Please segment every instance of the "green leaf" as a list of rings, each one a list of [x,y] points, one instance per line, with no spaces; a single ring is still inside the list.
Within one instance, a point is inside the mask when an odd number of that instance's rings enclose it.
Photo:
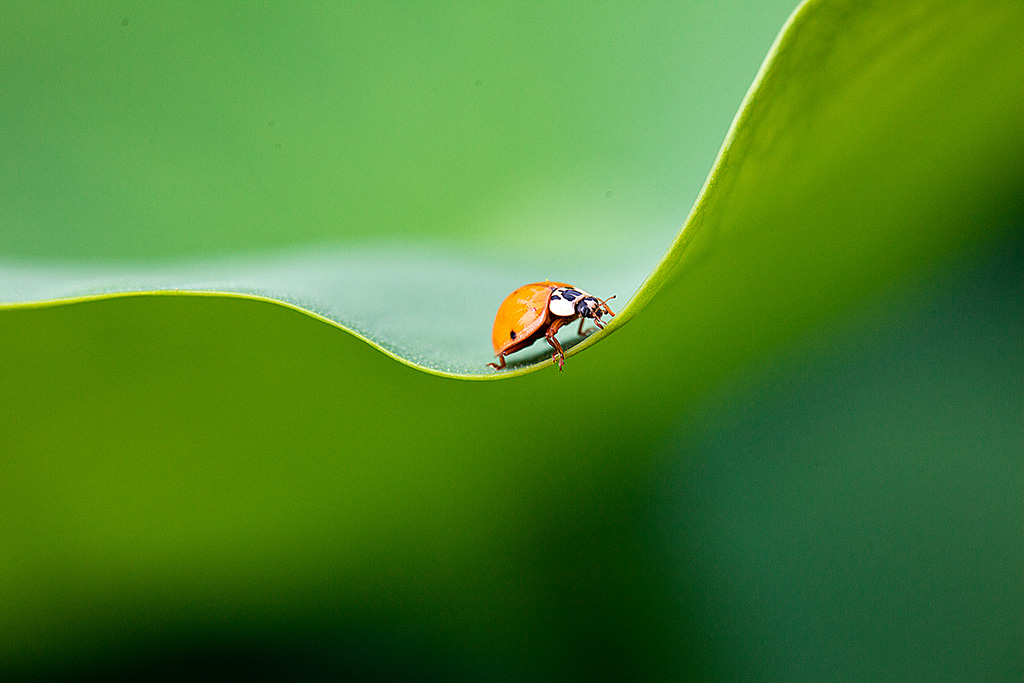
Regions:
[[[674,237],[721,141],[732,113],[790,4],[781,1],[757,5],[739,17],[724,9],[701,14],[639,5],[593,8],[582,14],[572,6],[496,3],[478,10],[433,4],[397,11],[368,4],[272,9],[241,22],[223,5],[150,5],[127,12],[112,4],[52,12],[28,3],[13,6],[3,30],[9,152],[0,175],[0,191],[8,200],[0,212],[0,301],[12,304],[92,297],[126,291],[213,290],[276,298],[324,316],[424,370],[490,376],[490,329],[496,307],[508,292],[527,281],[559,277],[626,301]]]
[[[230,3],[49,6],[11,3],[0,29],[4,159],[0,169],[0,358],[5,358],[0,406],[0,632],[0,671],[77,673],[181,660],[199,652],[301,660],[357,659],[348,666],[421,678],[645,678],[707,664],[684,646],[742,664],[745,651],[716,631],[736,615],[715,611],[702,631],[681,596],[702,590],[675,561],[677,550],[712,539],[727,546],[712,603],[756,592],[735,573],[760,561],[783,576],[788,562],[751,542],[680,526],[677,499],[657,497],[666,468],[687,468],[703,450],[695,434],[716,420],[707,399],[776,351],[858,307],[887,301],[896,283],[928,275],[1020,228],[1024,127],[1024,6],[1017,2],[821,2],[803,4],[769,46],[789,7],[764,3],[579,7],[537,4],[272,6],[243,18]],[[836,413],[793,410],[791,432],[774,412],[779,459],[802,448],[832,464],[836,442],[854,434],[843,463],[883,494],[892,483],[869,456],[899,460],[903,451],[878,449],[870,423],[891,404],[927,432],[932,398],[998,419],[975,426],[977,463],[1020,445],[1007,430],[1018,383],[1004,382],[984,401],[985,353],[932,388],[921,368],[907,393],[849,401],[855,426],[838,434],[828,428]],[[524,355],[507,373],[485,372],[491,316],[508,290],[542,278],[563,279],[627,303],[607,331],[574,346],[564,374],[553,371],[542,348]],[[928,594],[929,568],[896,551],[888,568],[852,567],[849,584],[865,609],[826,619],[797,599],[773,638],[799,644],[810,631],[879,651],[872,587],[913,575]],[[742,512],[755,516],[762,497],[815,518],[813,469],[796,468],[792,490],[760,489]],[[1011,517],[964,493],[962,511],[995,538]],[[901,621],[903,642],[926,641],[962,613]],[[856,531],[812,546],[829,567],[847,567]],[[959,446],[908,431],[906,452],[924,442],[939,472]],[[759,444],[759,424],[741,411],[719,423]],[[1014,336],[1006,333],[995,369],[1010,378]],[[453,382],[435,376],[488,379],[537,371],[513,382]],[[729,129],[726,125],[768,47],[770,52]],[[715,446],[717,465],[753,447]],[[990,563],[966,559],[964,573],[986,575]],[[832,650],[824,662],[860,674]],[[929,497],[907,477],[899,490]]]
[[[511,226],[531,247],[513,244],[503,256],[479,238],[488,234],[487,219],[465,217],[443,249],[413,240],[398,243],[394,223],[413,225],[415,212],[390,221],[372,246],[318,245],[272,254],[254,254],[129,265],[119,257],[133,250],[107,245],[108,258],[88,264],[67,260],[73,253],[55,239],[64,226],[53,225],[48,262],[7,263],[0,272],[6,303],[64,302],[128,292],[187,291],[232,293],[287,303],[337,324],[404,362],[441,375],[495,377],[483,365],[489,360],[488,331],[496,304],[517,285],[544,278],[572,281],[602,296],[635,297],[608,332],[629,320],[680,267],[688,250],[721,254],[715,267],[734,288],[767,288],[768,299],[810,287],[814,299],[804,311],[825,310],[970,237],[939,216],[895,232],[888,228],[901,214],[933,209],[931,197],[955,189],[969,196],[997,179],[988,175],[1012,162],[1018,150],[1005,144],[1019,126],[1019,102],[1007,90],[1022,74],[1020,44],[1012,38],[1018,9],[1013,3],[976,8],[966,5],[936,11],[924,3],[895,11],[838,3],[820,11],[813,2],[795,14],[772,50],[736,118],[704,190],[682,232],[645,282],[643,264],[657,240],[641,234],[613,208],[586,209],[577,228],[566,228],[559,199],[572,203],[572,180],[529,200],[538,205],[530,221],[548,227],[538,234],[533,226]],[[287,124],[286,116],[254,113],[232,123],[237,146],[250,142],[257,122],[271,130]],[[110,33],[155,32],[165,41],[172,37],[143,18],[107,28]],[[144,92],[121,101],[129,126],[141,127],[131,106],[162,100],[159,92]],[[469,101],[484,85],[462,73],[458,101],[471,108],[494,104]],[[101,59],[127,58],[153,48],[132,43],[133,36],[117,35],[126,44]],[[353,76],[337,98],[371,97]],[[533,352],[532,365],[514,364],[520,372],[550,366],[545,353]],[[102,227],[104,207],[76,219]],[[273,133],[262,133],[263,154],[274,154]],[[148,167],[151,158],[136,148],[137,159],[121,162]],[[274,174],[283,172],[284,160],[264,159]],[[5,185],[25,182],[14,164]],[[356,185],[340,181],[338,193],[359,192]],[[430,138],[451,135],[441,120]],[[331,131],[310,126],[305,133],[322,138]],[[366,150],[359,161],[368,165],[376,150]],[[401,126],[396,140],[379,144],[405,145]],[[124,145],[112,145],[108,153],[128,154]],[[144,87],[164,90],[164,82],[143,82]],[[366,229],[356,224],[345,228],[348,236]],[[206,138],[192,136],[195,146],[213,144]],[[162,211],[158,200],[150,203],[150,214]],[[196,220],[193,213],[178,213],[179,220]],[[168,122],[152,121],[153,128],[167,129]],[[591,188],[595,203],[605,193]],[[772,276],[784,269],[786,283]],[[206,93],[216,103],[225,96]],[[380,204],[397,200],[379,195]]]

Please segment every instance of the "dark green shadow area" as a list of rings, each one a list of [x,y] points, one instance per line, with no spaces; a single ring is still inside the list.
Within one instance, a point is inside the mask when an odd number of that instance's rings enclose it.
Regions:
[[[659,528],[652,536],[669,599],[665,611],[681,642],[687,643],[684,673],[702,680],[883,680],[975,681],[1016,680],[1024,674],[1019,645],[1024,637],[1024,602],[1021,494],[1024,477],[1024,231],[1013,236],[961,260],[945,272],[905,284],[884,298],[728,384],[661,451],[669,460],[649,483],[654,494],[640,516]]]

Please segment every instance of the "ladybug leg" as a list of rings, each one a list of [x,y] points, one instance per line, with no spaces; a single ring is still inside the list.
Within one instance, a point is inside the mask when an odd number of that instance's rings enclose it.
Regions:
[[[492,362],[487,364],[490,367],[495,370],[502,369],[506,367],[506,360],[503,354],[499,356],[500,365]]]
[[[559,371],[563,371],[564,361],[564,352],[558,340],[553,336],[546,336],[549,343],[555,350],[552,354],[552,360],[558,363]]]
[[[593,321],[596,327],[586,331],[583,328],[588,318],[581,317],[577,333],[580,336],[588,336],[599,330],[604,328],[604,324],[598,319],[594,317]]]
[[[561,345],[555,336],[560,327],[564,325],[565,319],[559,319],[552,323],[545,334],[545,337],[554,350],[552,357],[553,361],[557,362],[559,367],[559,371],[563,371],[564,361],[564,353]]]

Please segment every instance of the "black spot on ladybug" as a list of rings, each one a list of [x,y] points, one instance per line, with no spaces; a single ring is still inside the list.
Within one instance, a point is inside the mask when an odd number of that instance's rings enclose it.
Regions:
[[[513,340],[516,338],[516,334],[515,330],[511,330],[510,333],[510,339],[514,339]]]
[[[577,291],[572,289],[567,289],[563,294],[564,297],[571,302],[581,295],[581,293]]]
[[[554,292],[551,296],[551,300],[561,300],[561,296],[558,292]]]

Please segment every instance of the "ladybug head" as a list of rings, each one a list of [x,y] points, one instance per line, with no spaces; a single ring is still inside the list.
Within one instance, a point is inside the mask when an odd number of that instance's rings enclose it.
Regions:
[[[594,320],[598,327],[603,327],[602,320],[602,316],[606,313],[611,316],[615,315],[608,305],[606,300],[601,300],[591,295],[579,298],[576,303],[575,307],[578,314],[585,318],[589,318]],[[613,294],[608,300],[615,298]]]

